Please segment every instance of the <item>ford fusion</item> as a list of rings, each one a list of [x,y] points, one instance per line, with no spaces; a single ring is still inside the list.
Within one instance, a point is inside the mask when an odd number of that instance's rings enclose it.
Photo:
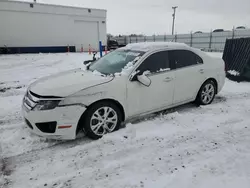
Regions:
[[[54,139],[75,139],[79,131],[83,130],[86,135],[94,140],[100,138],[105,134],[118,130],[121,123],[140,116],[145,115],[194,101],[200,105],[206,105],[211,104],[216,94],[223,88],[225,80],[225,66],[223,60],[211,57],[205,53],[199,50],[180,43],[167,43],[144,43],[130,44],[114,51],[80,69],[72,70],[43,78],[31,84],[28,88],[23,100],[22,110],[26,124],[32,132],[38,135]]]

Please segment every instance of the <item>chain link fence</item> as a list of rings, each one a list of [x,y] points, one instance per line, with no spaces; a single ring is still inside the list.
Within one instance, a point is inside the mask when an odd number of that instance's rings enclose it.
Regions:
[[[205,33],[196,33],[184,34],[168,35],[164,35],[142,36],[132,36],[112,37],[112,39],[115,39],[121,46],[125,45],[129,43],[148,42],[161,42],[165,41],[171,42],[169,41],[175,42],[186,43],[186,44],[191,46],[192,47],[201,49],[205,51],[223,51],[225,45],[226,39],[243,38],[245,38],[250,37],[250,29],[246,29],[238,30],[233,29],[232,31],[215,32]]]

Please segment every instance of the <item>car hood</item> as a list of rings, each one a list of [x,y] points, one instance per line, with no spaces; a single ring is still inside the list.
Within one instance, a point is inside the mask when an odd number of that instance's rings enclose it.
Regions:
[[[94,74],[93,72],[89,71],[84,71],[80,69],[74,69],[76,70],[72,70],[64,72],[42,78],[31,84],[29,88],[28,89],[34,93],[41,96],[54,96],[65,97],[75,93],[81,90],[101,84],[107,83],[113,79],[113,77],[107,76],[102,76],[99,74]]]

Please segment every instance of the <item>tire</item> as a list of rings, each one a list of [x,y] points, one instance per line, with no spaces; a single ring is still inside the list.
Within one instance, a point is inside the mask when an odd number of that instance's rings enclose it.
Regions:
[[[87,111],[83,122],[84,124],[83,128],[86,135],[88,137],[95,140],[101,138],[104,134],[113,132],[119,129],[122,121],[122,115],[121,111],[117,106],[115,103],[108,101],[102,101],[104,102],[99,102],[91,106],[90,107]]]
[[[213,80],[209,80],[205,82],[201,87],[196,98],[195,103],[198,105],[208,105],[212,103],[216,94],[216,89],[217,91],[216,85]]]

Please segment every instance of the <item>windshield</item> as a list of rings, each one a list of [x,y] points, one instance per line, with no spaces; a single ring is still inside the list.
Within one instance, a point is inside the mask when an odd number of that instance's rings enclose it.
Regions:
[[[96,61],[92,64],[90,65],[89,70],[94,71],[94,70],[106,75],[118,73],[122,72],[122,70],[128,63],[133,61],[136,58],[143,55],[145,52],[130,50],[119,49],[109,53],[103,57]]]

